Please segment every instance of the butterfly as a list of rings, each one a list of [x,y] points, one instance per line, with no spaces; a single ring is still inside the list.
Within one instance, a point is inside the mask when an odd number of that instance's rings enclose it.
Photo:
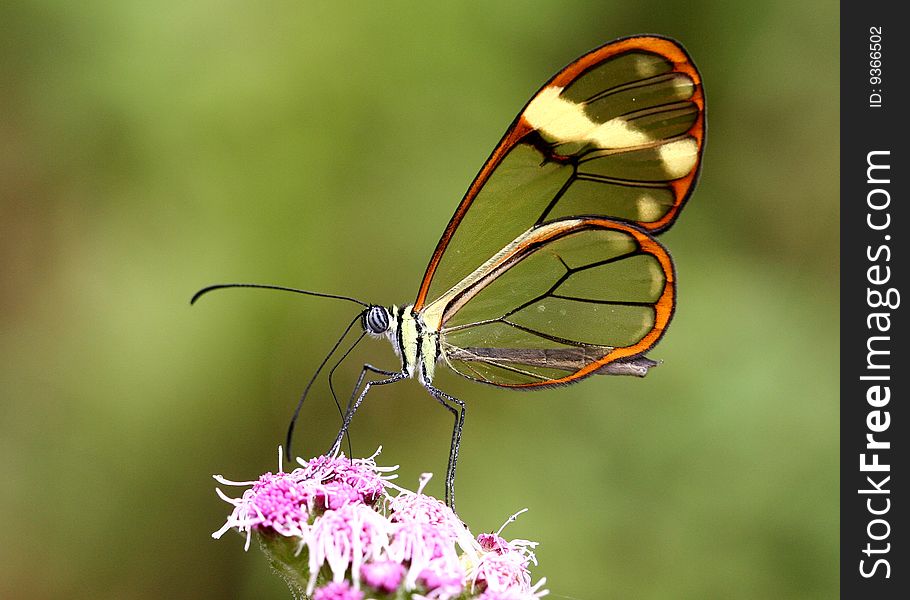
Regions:
[[[357,321],[363,332],[330,371],[330,375],[364,336],[387,337],[402,362],[395,371],[364,365],[343,415],[343,423],[330,452],[337,453],[354,415],[372,388],[415,377],[455,418],[446,477],[446,502],[454,509],[454,480],[465,417],[465,402],[434,386],[436,367],[442,364],[467,379],[504,388],[531,390],[573,383],[595,374],[645,376],[656,363],[645,355],[664,335],[676,306],[676,274],[669,252],[653,237],[671,226],[694,189],[705,143],[705,99],[700,75],[683,47],[672,39],[648,34],[616,40],[585,54],[554,75],[525,105],[474,179],[439,240],[412,304],[388,306],[367,303],[350,297],[260,284],[219,284],[200,290],[192,300],[211,290],[228,287],[263,287],[347,300],[364,307],[314,374],[301,399]],[[288,450],[299,407],[288,431]]]

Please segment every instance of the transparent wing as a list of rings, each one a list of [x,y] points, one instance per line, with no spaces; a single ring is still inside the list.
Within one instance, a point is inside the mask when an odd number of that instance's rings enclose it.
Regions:
[[[591,216],[627,221],[650,233],[658,233],[671,225],[694,185],[704,142],[704,100],[700,76],[683,49],[675,42],[661,37],[643,36],[616,41],[585,55],[561,71],[529,101],[475,179],[447,227],[429,263],[414,307],[418,311],[447,293],[474,270],[531,227],[570,217]]]
[[[628,224],[599,218],[558,220],[540,225],[519,236],[422,313],[425,323],[439,330],[442,357],[450,367],[463,376],[487,383],[504,386],[527,387],[565,383],[589,375],[609,363],[643,354],[658,341],[671,318],[674,306],[674,273],[671,259],[663,247],[649,235]]]

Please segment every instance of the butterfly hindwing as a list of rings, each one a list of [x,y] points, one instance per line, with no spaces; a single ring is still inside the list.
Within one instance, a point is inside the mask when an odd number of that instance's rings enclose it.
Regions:
[[[638,356],[656,343],[669,322],[674,306],[674,270],[668,252],[651,236],[629,224],[596,218],[558,220],[539,225],[514,240],[493,258],[428,307],[423,314],[426,324],[439,330],[441,354],[450,367],[466,377],[494,385],[528,387],[561,383],[580,378],[617,359]]]

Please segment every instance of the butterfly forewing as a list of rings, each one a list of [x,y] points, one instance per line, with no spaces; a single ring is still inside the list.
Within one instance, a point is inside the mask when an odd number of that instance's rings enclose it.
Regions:
[[[700,76],[679,44],[664,38],[645,36],[616,41],[585,55],[561,71],[532,98],[513,123],[469,189],[441,239],[427,269],[415,306],[419,310],[445,293],[511,241],[535,225],[567,217],[594,216],[630,221],[653,234],[670,226],[692,188],[699,164],[704,138],[704,102]]]

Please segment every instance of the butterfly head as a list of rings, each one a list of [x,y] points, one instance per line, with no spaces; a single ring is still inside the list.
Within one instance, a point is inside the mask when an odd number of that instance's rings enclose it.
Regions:
[[[388,308],[376,305],[370,305],[362,314],[361,323],[364,330],[369,334],[379,336],[388,332],[391,324],[391,314]]]

